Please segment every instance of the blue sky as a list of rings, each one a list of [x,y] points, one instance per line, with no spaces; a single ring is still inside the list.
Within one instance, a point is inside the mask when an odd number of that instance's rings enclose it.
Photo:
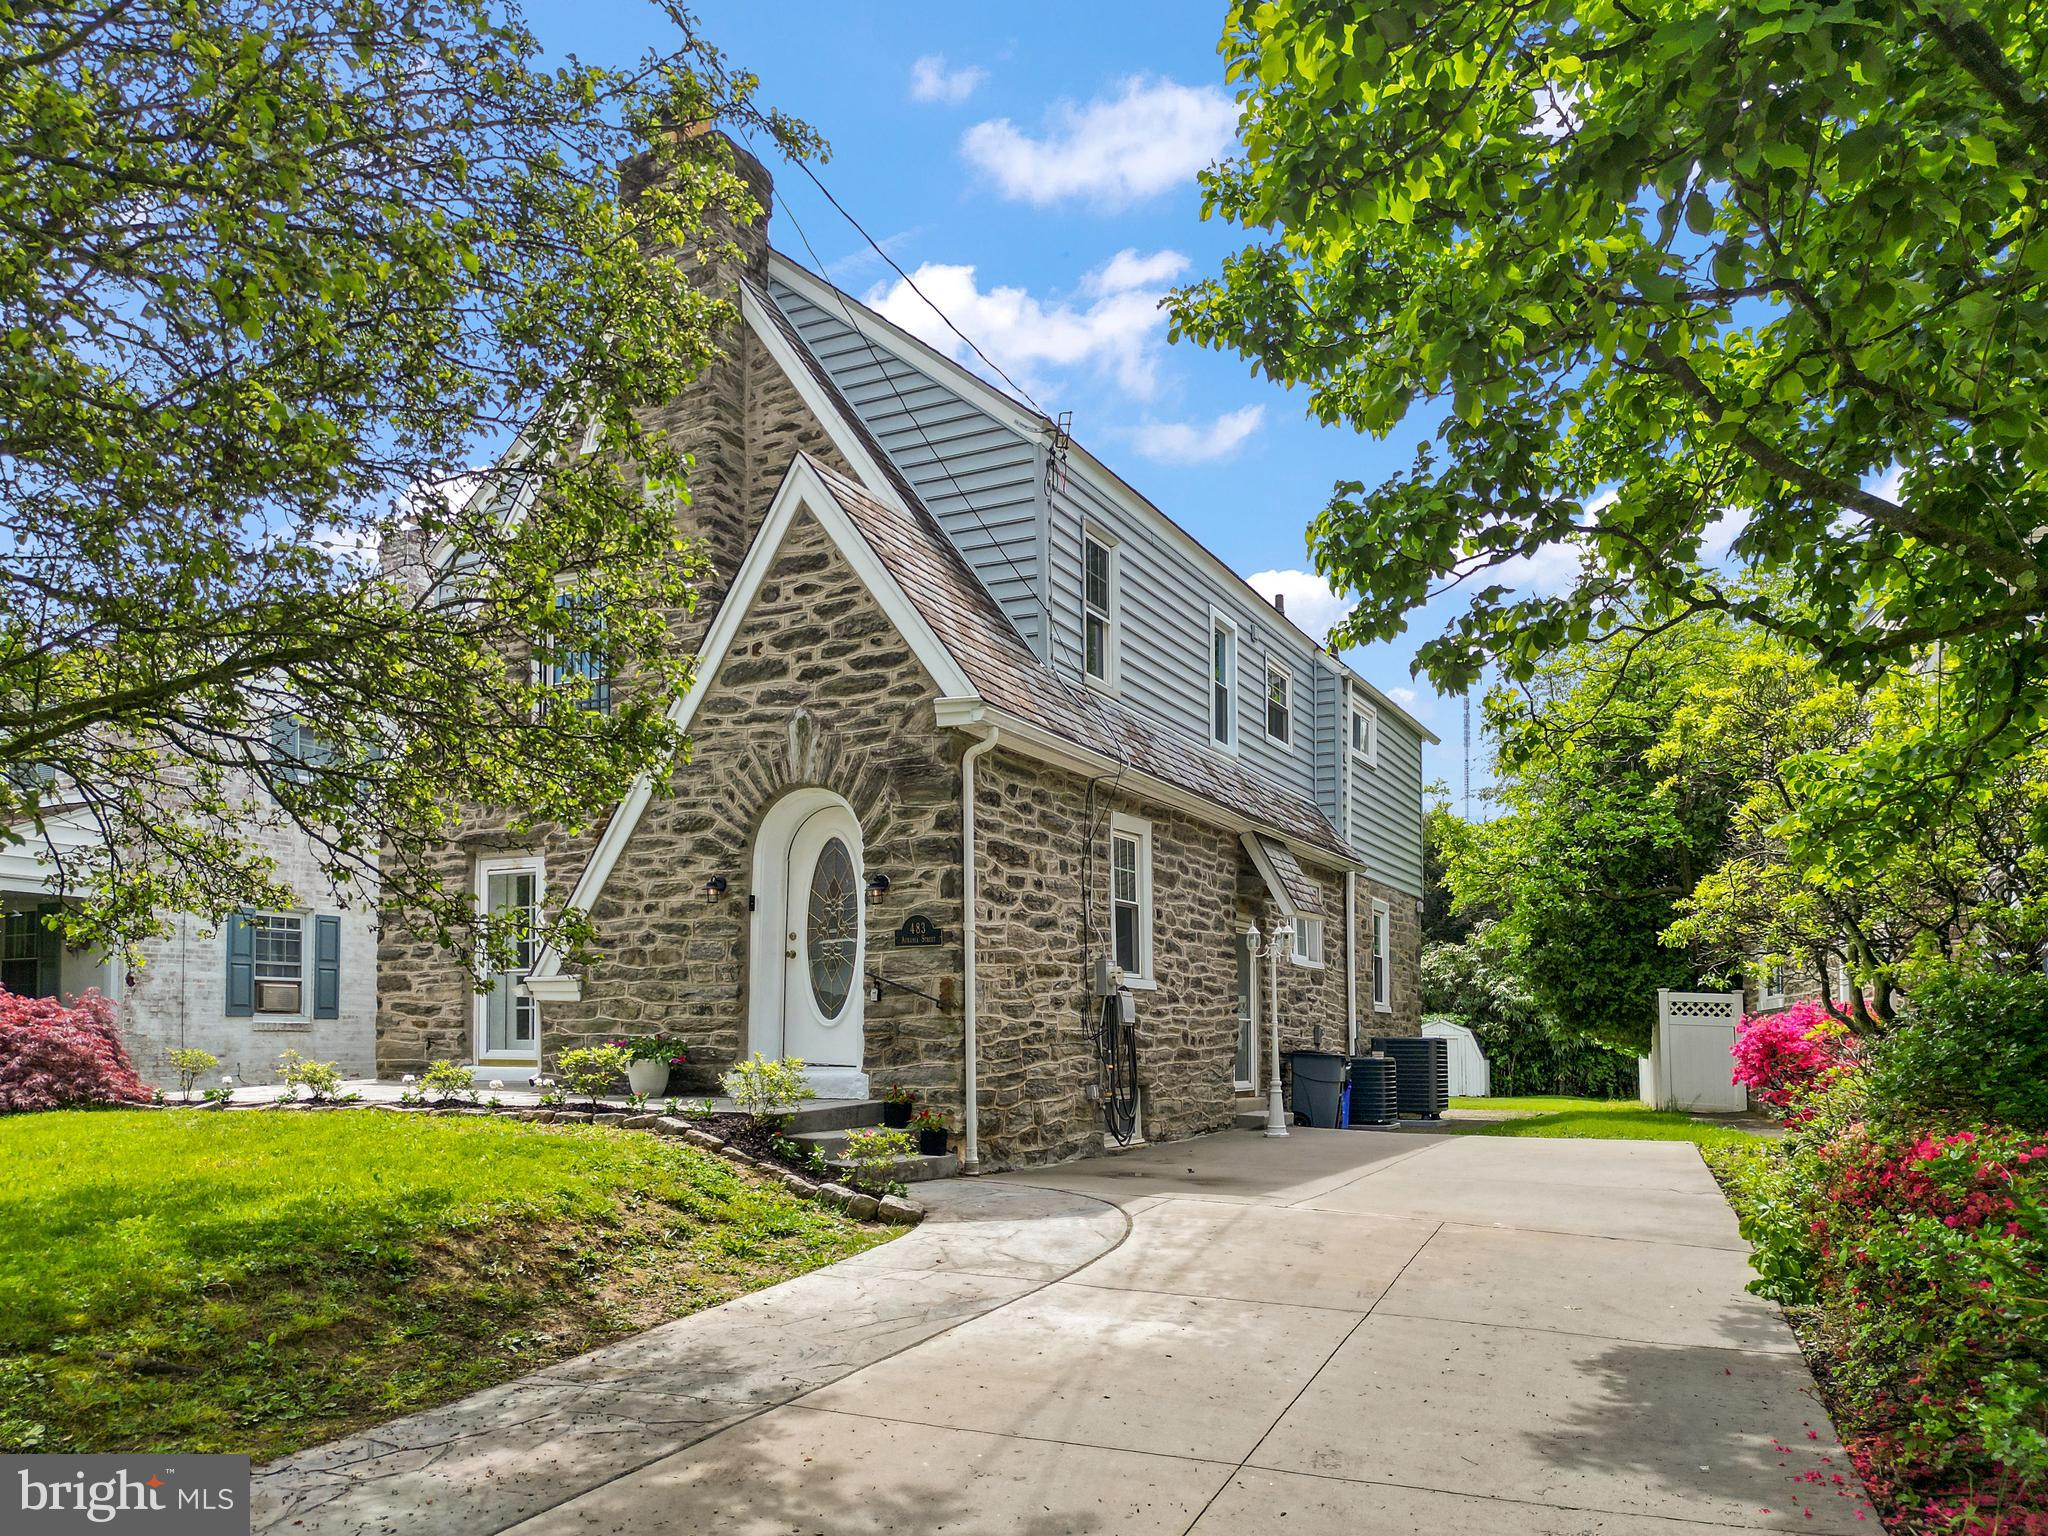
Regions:
[[[1229,146],[1234,110],[1215,49],[1223,7],[1206,3],[983,6],[751,0],[704,0],[697,8],[707,38],[761,78],[763,99],[812,122],[833,146],[823,181],[928,294],[1050,413],[1072,410],[1075,435],[1256,585],[1286,589],[1291,613],[1318,632],[1342,609],[1309,571],[1303,529],[1341,477],[1373,483],[1406,464],[1428,423],[1415,419],[1385,442],[1307,421],[1302,398],[1253,377],[1236,357],[1168,343],[1156,300],[1170,285],[1210,273],[1245,237],[1201,218],[1195,171]],[[771,160],[779,198],[769,231],[776,246],[813,265],[804,237],[836,282],[937,341],[936,321],[795,168]],[[530,0],[526,16],[546,46],[593,62],[624,63],[673,35],[645,0]],[[1414,644],[1441,625],[1434,604],[1403,637],[1346,658],[1445,738],[1425,759],[1425,776],[1462,790],[1458,700],[1439,698],[1408,670]],[[1562,573],[1526,572],[1537,584]]]

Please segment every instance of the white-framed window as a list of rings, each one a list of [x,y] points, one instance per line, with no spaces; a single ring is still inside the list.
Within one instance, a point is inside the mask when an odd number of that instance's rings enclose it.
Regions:
[[[1371,902],[1371,980],[1373,1005],[1376,1011],[1392,1012],[1391,939],[1391,912],[1387,903],[1376,899]]]
[[[1111,941],[1113,962],[1124,974],[1126,985],[1149,988],[1154,985],[1153,948],[1152,827],[1148,821],[1118,813],[1112,815],[1110,830],[1110,875]]]
[[[1238,633],[1236,623],[1212,609],[1209,689],[1212,744],[1233,752],[1237,747],[1237,729]]]
[[[1115,544],[1091,531],[1083,532],[1082,596],[1083,600],[1083,661],[1086,678],[1106,686],[1113,686],[1116,668],[1116,644],[1115,621],[1117,566]]]
[[[1298,914],[1293,918],[1290,957],[1293,963],[1300,966],[1319,967],[1323,965],[1323,922],[1321,918]]]
[[[1349,721],[1349,745],[1351,753],[1362,760],[1370,767],[1377,767],[1379,752],[1379,719],[1377,709],[1354,698],[1350,704]]]
[[[555,606],[564,613],[575,614],[584,644],[555,650],[568,638],[566,624],[561,632],[547,637],[552,656],[544,667],[537,656],[534,668],[535,681],[551,688],[571,687],[573,707],[582,711],[601,714],[611,713],[612,663],[604,638],[606,627],[603,596],[575,588],[566,580],[559,582]]]
[[[1759,1007],[1765,1009],[1774,1009],[1784,1006],[1786,999],[1787,980],[1786,969],[1782,962],[1770,961],[1764,965],[1759,983]]]
[[[538,918],[543,892],[544,867],[540,854],[481,859],[477,867],[477,898],[487,914],[518,918],[528,927],[508,965],[491,968],[489,989],[477,998],[476,1057],[480,1062],[534,1063],[538,1061],[537,1003],[525,990],[524,983],[534,964],[536,947],[530,927]]]
[[[256,1016],[301,1016],[305,1011],[305,920],[299,913],[252,913],[246,919],[250,932],[253,986],[253,1011]]]
[[[1269,739],[1292,749],[1292,698],[1294,678],[1291,667],[1279,660],[1268,660],[1265,696],[1265,733]]]

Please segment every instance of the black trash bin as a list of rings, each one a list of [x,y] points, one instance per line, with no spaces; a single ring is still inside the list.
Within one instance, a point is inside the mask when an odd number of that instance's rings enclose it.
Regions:
[[[1398,1125],[1399,1119],[1397,1104],[1397,1074],[1394,1060],[1382,1053],[1351,1057],[1348,1064],[1349,1094],[1348,1126],[1355,1127]]]
[[[1347,1079],[1347,1057],[1339,1053],[1309,1050],[1288,1053],[1288,1058],[1292,1087],[1291,1106],[1296,1122],[1320,1128],[1339,1128],[1343,1126]]]

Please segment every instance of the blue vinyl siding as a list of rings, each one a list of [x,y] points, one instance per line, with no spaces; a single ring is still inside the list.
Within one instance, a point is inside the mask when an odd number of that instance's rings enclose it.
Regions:
[[[1383,709],[1379,714],[1380,747],[1376,769],[1359,757],[1349,757],[1351,780],[1350,826],[1344,831],[1368,861],[1368,876],[1418,897],[1423,892],[1422,773],[1422,739],[1413,729]]]

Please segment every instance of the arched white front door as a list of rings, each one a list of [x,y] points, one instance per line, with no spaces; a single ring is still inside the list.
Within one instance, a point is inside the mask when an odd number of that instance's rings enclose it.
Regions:
[[[813,1088],[824,1097],[865,1097],[864,1051],[865,911],[861,828],[846,802],[823,791],[799,791],[777,805],[763,824],[756,852],[757,897],[749,1048],[769,1056],[793,1056],[805,1060]]]

